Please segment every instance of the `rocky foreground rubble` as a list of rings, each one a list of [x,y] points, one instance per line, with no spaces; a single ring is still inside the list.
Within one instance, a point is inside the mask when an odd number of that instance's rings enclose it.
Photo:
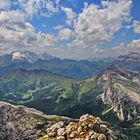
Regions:
[[[39,140],[116,140],[116,138],[113,134],[113,132],[109,129],[107,127],[98,117],[94,117],[91,115],[86,114],[86,115],[81,116],[79,120],[72,122],[68,123],[70,124],[65,124],[65,123],[60,121],[60,122],[54,124],[50,127],[46,129],[46,134],[45,136],[40,138]]]

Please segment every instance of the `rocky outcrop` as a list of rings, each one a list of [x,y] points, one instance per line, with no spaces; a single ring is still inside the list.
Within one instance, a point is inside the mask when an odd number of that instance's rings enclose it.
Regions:
[[[91,116],[92,115],[84,115],[79,118],[81,119],[73,119],[65,117],[53,115],[46,115],[41,112],[34,109],[28,108],[24,106],[17,106],[4,102],[0,102],[0,140],[114,140],[118,137],[118,140],[137,140],[140,138],[139,134],[139,130],[138,125],[134,132],[134,126],[132,130],[130,128],[125,130],[119,127],[118,127],[114,124],[110,124],[106,122],[101,121],[100,118]],[[125,135],[127,134],[128,136]]]
[[[58,120],[67,121],[70,119],[65,117],[51,116],[47,116],[41,112],[38,111],[34,109],[23,107],[25,106],[15,106],[5,102],[0,102],[0,140],[37,140],[37,139],[45,134],[43,130],[44,127],[48,127],[50,124],[60,121]]]
[[[50,139],[59,140],[116,140],[116,138],[113,133],[107,126],[107,125],[103,123],[100,119],[101,118],[91,116],[91,115],[86,114],[86,115],[81,116],[80,119],[74,122],[70,122],[69,124],[65,124],[64,122],[59,122],[46,129],[46,134],[45,136],[40,138],[39,140],[52,140]]]
[[[105,81],[104,86],[104,92],[102,96],[102,101],[103,99],[104,104],[108,104],[110,107],[111,108],[104,113],[104,114],[109,112],[110,111],[114,110],[115,113],[116,111],[118,118],[122,121],[133,121],[138,118],[139,118],[140,114],[140,87],[140,77],[139,73],[126,70],[122,68],[110,68],[112,69],[108,69],[103,76],[103,80]]]
[[[106,124],[101,121],[100,118],[91,116],[92,115],[85,115],[81,116],[79,120],[67,118],[68,117],[63,117],[52,115],[46,115],[34,109],[25,107],[26,106],[15,106],[5,102],[0,102],[0,140],[52,140],[95,140],[93,139],[100,140],[114,140],[116,139],[112,131],[108,128]]]

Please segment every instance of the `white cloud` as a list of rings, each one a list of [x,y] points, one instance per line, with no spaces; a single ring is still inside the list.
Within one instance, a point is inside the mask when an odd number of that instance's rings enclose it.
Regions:
[[[1,26],[5,26],[5,24],[13,24],[10,26],[14,26],[14,22],[15,23],[19,22],[24,21],[25,17],[25,14],[18,10],[15,11],[13,10],[9,11],[1,11],[0,14],[0,22]]]
[[[36,51],[40,49],[41,48],[51,47],[54,46],[55,40],[55,36],[50,34],[40,32],[36,32],[32,24],[26,21],[25,15],[23,14],[19,11],[2,11],[0,14],[0,48],[1,52],[4,51],[24,50],[32,50]]]
[[[9,0],[0,0],[0,9],[6,10],[10,8],[11,6],[11,1]]]
[[[113,48],[111,49],[114,50],[122,51],[123,48],[125,53],[126,52],[131,51],[129,52],[134,51],[139,48],[140,48],[140,39],[136,39],[138,40],[133,40],[129,43],[127,44],[121,43],[120,45]]]
[[[20,7],[21,10],[25,13],[26,13],[27,18],[31,18],[30,19],[35,15],[37,16],[39,15],[46,16],[50,16],[54,13],[58,12],[59,10],[59,6],[55,7],[54,3],[52,2],[54,1],[48,0],[18,0],[17,3]]]
[[[113,39],[115,33],[120,29],[124,27],[124,23],[128,23],[131,19],[130,14],[130,10],[132,2],[131,0],[104,1],[103,0],[101,6],[93,4],[88,5],[86,4],[83,10],[79,15],[74,12],[71,8],[66,7],[62,7],[62,9],[66,14],[66,21],[67,25],[63,24],[55,28],[59,35],[54,35],[40,32],[36,32],[34,26],[30,23],[30,19],[35,15],[49,16],[53,13],[58,12],[60,7],[54,7],[52,1],[38,0],[18,0],[18,4],[20,4],[20,9],[16,10],[2,11],[0,14],[0,49],[1,53],[10,51],[9,52],[17,50],[29,50],[37,52],[42,52],[47,51],[47,52],[62,58],[66,57],[67,58],[81,58],[86,59],[84,58],[101,57],[108,56],[116,52],[115,56],[121,53],[120,51],[123,50],[125,51],[129,47],[122,44],[115,49],[108,52],[97,47],[98,45],[103,44]],[[70,44],[65,44],[66,41]],[[73,39],[72,43],[69,41]],[[134,41],[133,44],[138,43]],[[137,46],[136,44],[132,46]]]
[[[123,27],[123,23],[125,22],[126,23],[130,21],[130,11],[132,3],[132,1],[130,0],[119,0],[117,1],[106,1],[108,2],[103,1],[101,6],[98,6],[94,4],[88,5],[86,4],[84,8],[82,13],[79,14],[75,27],[76,40],[74,40],[73,45],[77,46],[86,47],[93,47],[96,45],[102,44],[107,42],[113,39],[114,35],[115,31],[116,32]]]
[[[30,17],[31,19],[33,15],[37,15],[39,14],[45,16],[50,16],[52,13],[57,12],[58,9],[54,7],[52,1],[40,0],[18,0],[18,1],[14,3],[14,5],[18,5],[20,7],[15,10],[10,10],[6,11],[6,10],[0,12],[0,51],[1,53],[5,52],[9,52],[17,50],[31,50],[37,52],[48,50],[48,48],[54,47],[57,41],[57,37],[54,36],[54,35],[41,32],[36,32],[34,27],[30,22]],[[3,0],[1,1],[0,2],[1,5]],[[7,0],[3,2],[8,2]]]
[[[60,30],[59,33],[58,37],[61,41],[64,40],[69,40],[72,36],[73,35],[72,31],[68,28],[64,28]]]
[[[122,43],[119,45],[115,47],[111,50],[107,52],[106,56],[115,56],[113,57],[118,56],[122,54],[127,54],[131,52],[139,52],[140,50],[140,39],[136,39],[138,40],[131,40],[133,41],[127,44]]]
[[[66,7],[62,7],[62,10],[66,13],[67,17],[66,23],[69,25],[73,25],[76,17],[76,13],[74,12],[73,11],[71,8]]]
[[[54,27],[54,30],[58,30],[59,31],[63,29],[65,27],[62,25],[58,25]]]
[[[140,22],[135,20],[133,21],[133,25],[132,25],[134,29],[135,34],[136,33],[140,33]]]
[[[136,39],[138,40],[133,40],[129,45],[128,43],[128,47],[133,49],[140,48],[140,39]]]

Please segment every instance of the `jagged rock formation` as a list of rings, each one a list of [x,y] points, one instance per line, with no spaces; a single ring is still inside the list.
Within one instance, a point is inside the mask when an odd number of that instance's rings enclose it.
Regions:
[[[103,102],[110,105],[110,109],[108,111],[104,112],[104,114],[107,113],[112,110],[117,113],[118,118],[122,121],[131,121],[136,119],[140,117],[140,77],[139,73],[130,71],[120,68],[111,68],[106,71],[103,76],[103,80],[105,81],[104,88],[104,93],[102,97]]]

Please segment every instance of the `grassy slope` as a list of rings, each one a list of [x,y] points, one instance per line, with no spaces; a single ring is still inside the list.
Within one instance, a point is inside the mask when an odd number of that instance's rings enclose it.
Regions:
[[[26,70],[19,69],[15,71],[6,75],[0,77],[0,96],[1,100],[8,101],[12,103],[19,104],[23,104],[40,110],[48,114],[52,114],[65,115],[73,117],[78,117],[83,114],[89,112],[93,113],[91,110],[91,106],[95,106],[96,107],[99,105],[96,101],[96,96],[98,96],[98,86],[96,83],[98,77],[94,79],[79,81],[66,77],[54,74],[41,70],[26,71]],[[95,114],[100,111],[96,110],[97,111],[94,110]]]
[[[42,111],[47,114],[52,114],[63,115],[76,118],[79,117],[84,114],[87,113],[93,114],[93,115],[102,117],[102,112],[108,110],[109,106],[103,104],[101,97],[102,92],[103,83],[102,79],[100,75],[94,78],[86,80],[82,80],[78,81],[67,77],[65,77],[58,75],[42,70],[36,70],[30,71],[19,69],[16,70],[16,71],[0,77],[0,96],[1,100],[8,101],[15,104],[23,104],[27,106],[35,108]],[[113,120],[117,118],[116,117],[111,111],[111,113],[103,116],[104,120],[107,120],[109,116],[110,118],[111,116],[110,122],[115,121]]]
[[[113,122],[114,124],[118,124],[118,120],[115,113],[111,112],[107,114],[102,116],[102,112],[107,110],[111,107],[107,105],[104,105],[101,99],[101,94],[103,93],[102,89],[103,83],[102,79],[100,75],[99,76],[92,79],[79,81],[66,77],[65,77],[51,73],[41,70],[28,71],[20,69],[17,70],[4,76],[0,76],[0,99],[2,100],[11,102],[15,104],[23,104],[27,106],[36,108],[37,109],[42,111],[47,114],[52,114],[63,115],[72,117],[77,118],[83,114],[88,113],[92,114],[95,116],[100,116],[103,120]],[[139,135],[138,135],[140,130],[139,123],[135,123],[137,124],[135,125],[130,128],[122,129],[123,133],[127,134],[132,140],[139,139]]]

